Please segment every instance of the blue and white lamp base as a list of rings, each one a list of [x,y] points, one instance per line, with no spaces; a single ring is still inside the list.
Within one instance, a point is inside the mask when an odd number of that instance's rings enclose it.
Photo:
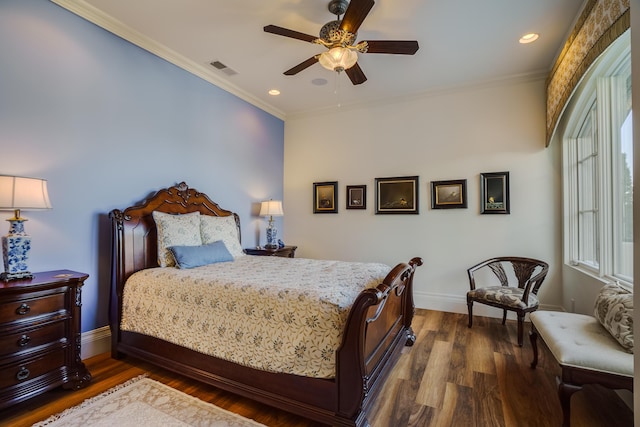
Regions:
[[[266,230],[266,234],[267,242],[265,246],[265,248],[269,249],[273,249],[278,248],[277,230],[272,221],[270,221],[268,226]]]
[[[4,266],[4,271],[0,276],[0,280],[7,281],[19,279],[32,278],[33,274],[29,271],[27,263],[31,244],[31,237],[27,235],[24,229],[24,223],[26,219],[18,218],[20,219],[13,218],[8,220],[10,224],[9,234],[2,237],[2,247]]]

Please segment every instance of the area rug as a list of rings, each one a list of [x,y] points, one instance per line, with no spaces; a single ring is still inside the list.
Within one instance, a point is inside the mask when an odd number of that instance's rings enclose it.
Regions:
[[[154,426],[169,427],[204,426],[227,427],[258,427],[263,425],[235,414],[174,389],[154,380],[141,376],[113,388],[76,406],[36,424],[32,427],[75,427],[114,427],[150,427]]]

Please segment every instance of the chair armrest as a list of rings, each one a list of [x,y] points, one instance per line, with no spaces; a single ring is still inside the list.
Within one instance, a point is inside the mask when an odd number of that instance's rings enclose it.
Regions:
[[[492,263],[499,261],[500,260],[496,258],[493,258],[486,260],[479,263],[467,269],[468,276],[469,280],[470,288],[472,290],[476,289],[475,282],[474,273],[478,270]]]
[[[525,285],[522,299],[525,304],[528,304],[528,300],[530,292],[532,292],[537,295],[538,290],[545,278],[548,272],[548,267],[543,267],[543,269],[535,276],[527,280]]]

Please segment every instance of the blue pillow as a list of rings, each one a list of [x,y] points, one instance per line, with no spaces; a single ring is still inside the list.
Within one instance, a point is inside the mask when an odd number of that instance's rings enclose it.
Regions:
[[[173,255],[175,259],[177,267],[181,269],[187,269],[220,262],[233,261],[234,257],[230,254],[223,241],[217,241],[212,243],[198,246],[172,246],[168,248]]]

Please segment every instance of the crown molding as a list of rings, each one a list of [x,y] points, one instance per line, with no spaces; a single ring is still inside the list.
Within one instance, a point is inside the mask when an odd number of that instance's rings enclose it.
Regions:
[[[115,19],[82,0],[50,0],[50,1],[92,23],[145,50],[214,85],[232,94],[262,110],[284,121],[286,114],[282,111],[217,76],[208,67],[190,60],[150,38],[132,29],[120,21]]]

